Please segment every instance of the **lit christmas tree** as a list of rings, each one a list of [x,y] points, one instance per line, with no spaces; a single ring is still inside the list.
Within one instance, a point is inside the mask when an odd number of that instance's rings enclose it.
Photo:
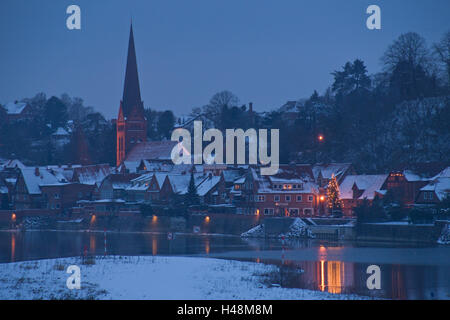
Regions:
[[[331,179],[327,187],[327,205],[328,207],[331,211],[332,212],[337,209],[342,209],[342,202],[340,199],[340,195],[339,186],[336,178],[333,174]]]

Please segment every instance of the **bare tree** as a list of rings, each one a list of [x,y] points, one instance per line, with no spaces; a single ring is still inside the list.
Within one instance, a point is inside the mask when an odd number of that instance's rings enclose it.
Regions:
[[[397,65],[402,62],[407,62],[413,67],[421,66],[423,69],[427,69],[430,63],[430,55],[425,39],[418,34],[413,32],[409,32],[401,35],[399,37],[394,43],[390,45],[381,59],[386,69],[391,71],[396,68]]]
[[[443,64],[446,70],[447,79],[447,83],[450,88],[450,31],[449,31],[442,37],[441,41],[433,45],[434,52],[437,57],[439,62]]]

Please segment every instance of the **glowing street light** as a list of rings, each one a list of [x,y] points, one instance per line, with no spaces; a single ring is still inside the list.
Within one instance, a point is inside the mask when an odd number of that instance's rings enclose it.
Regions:
[[[319,136],[318,134],[318,140],[320,141],[324,141],[324,137],[321,133]]]

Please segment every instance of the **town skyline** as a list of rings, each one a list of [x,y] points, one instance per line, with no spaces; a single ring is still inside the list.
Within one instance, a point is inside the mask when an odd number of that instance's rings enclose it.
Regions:
[[[86,104],[94,107],[109,119],[115,118],[120,95],[110,94],[123,88],[125,49],[123,45],[127,40],[127,31],[132,16],[137,40],[137,52],[144,107],[158,110],[171,109],[178,116],[184,115],[187,110],[205,105],[213,94],[221,90],[230,90],[241,99],[241,105],[253,101],[256,111],[266,111],[281,106],[285,101],[309,97],[316,88],[321,94],[332,82],[331,70],[337,70],[349,59],[359,58],[366,62],[370,74],[382,70],[378,59],[387,45],[402,32],[415,31],[425,37],[429,45],[437,41],[450,26],[444,15],[449,5],[445,1],[435,2],[433,8],[439,7],[443,10],[425,9],[426,4],[414,3],[407,6],[379,1],[382,11],[382,30],[369,31],[365,26],[365,3],[338,4],[346,10],[340,10],[339,16],[330,19],[329,13],[338,6],[325,2],[321,9],[315,5],[290,3],[271,12],[271,5],[266,3],[254,10],[254,4],[240,5],[202,4],[201,19],[191,20],[201,14],[195,12],[195,6],[187,11],[195,15],[187,17],[178,12],[172,12],[178,23],[171,23],[168,7],[161,4],[149,5],[137,2],[123,11],[123,4],[113,3],[107,7],[80,1],[83,19],[81,31],[68,31],[65,26],[67,2],[49,5],[37,5],[18,1],[7,6],[16,18],[1,17],[4,23],[2,40],[9,44],[3,55],[0,65],[10,77],[0,80],[3,91],[0,95],[0,103],[4,104],[43,92],[57,97],[64,93],[83,98]],[[307,16],[307,12],[316,14],[322,12],[327,18],[312,22]],[[222,23],[225,18],[218,13],[222,12],[233,22],[226,25],[210,25],[214,18]],[[434,19],[426,19],[427,24],[416,23],[414,17],[431,15]],[[347,29],[356,35],[351,41],[342,36]],[[30,22],[43,25],[36,36]],[[314,35],[308,34],[308,24],[316,29]],[[398,11],[403,11],[404,18],[399,20]],[[109,24],[103,16],[114,17]],[[267,19],[275,23],[266,27]],[[23,39],[29,39],[25,48]],[[2,10],[4,16],[8,11]]]

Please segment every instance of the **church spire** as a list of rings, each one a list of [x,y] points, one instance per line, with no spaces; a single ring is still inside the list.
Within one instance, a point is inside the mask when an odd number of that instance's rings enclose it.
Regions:
[[[139,82],[137,66],[136,56],[132,24],[131,24],[128,50],[127,63],[125,77],[123,97],[123,112],[125,117],[127,117],[133,108],[137,107],[140,112],[143,108],[143,105],[141,99]]]

